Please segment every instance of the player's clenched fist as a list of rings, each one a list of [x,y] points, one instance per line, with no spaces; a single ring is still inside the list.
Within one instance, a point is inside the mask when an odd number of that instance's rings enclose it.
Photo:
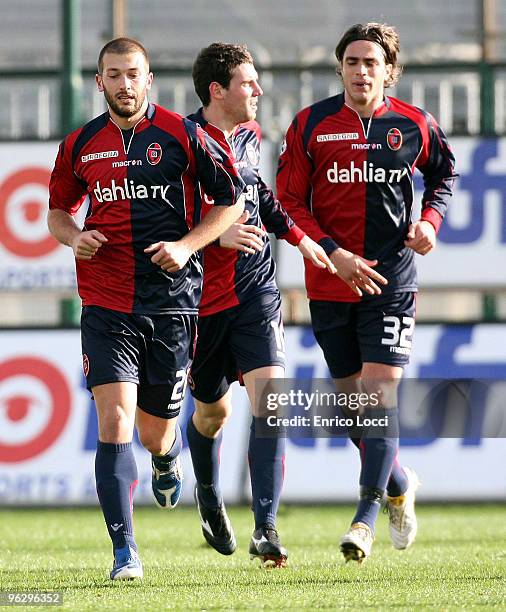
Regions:
[[[424,220],[420,220],[415,223],[410,225],[406,239],[404,244],[408,247],[412,249],[417,253],[421,255],[425,255],[431,251],[435,247],[436,241],[436,232],[434,226],[428,221]]]
[[[192,253],[188,247],[180,241],[174,242],[159,242],[152,244],[143,251],[146,253],[154,253],[151,259],[152,263],[159,265],[164,271],[171,272],[175,272],[181,270],[186,264]]]
[[[102,245],[109,240],[100,232],[96,230],[91,230],[89,231],[84,231],[77,234],[73,240],[71,245],[76,259],[85,260],[91,260]]]

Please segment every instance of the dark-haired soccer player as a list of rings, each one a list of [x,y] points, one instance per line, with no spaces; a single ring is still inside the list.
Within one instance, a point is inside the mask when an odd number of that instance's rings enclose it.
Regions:
[[[153,490],[160,505],[173,508],[181,494],[181,476],[179,458],[182,437],[176,424],[184,394],[196,336],[197,309],[201,291],[202,267],[198,251],[217,237],[242,213],[243,201],[236,203],[244,187],[225,152],[191,121],[147,101],[147,94],[153,80],[145,48],[136,40],[121,38],[109,42],[100,52],[96,82],[107,101],[110,110],[68,135],[60,146],[50,184],[49,230],[60,242],[72,247],[76,260],[79,292],[83,302],[81,325],[84,372],[97,406],[99,429],[95,468],[98,495],[113,546],[114,558],[111,580],[138,578],[144,575],[134,538],[132,518],[133,493],[137,482],[137,470],[131,444],[135,421],[142,444],[153,454]],[[215,205],[200,224],[199,182],[213,198]],[[72,218],[87,195],[90,202],[84,229],[79,229]]]
[[[188,423],[187,434],[197,481],[196,497],[204,537],[221,554],[232,554],[236,546],[235,537],[226,513],[219,485],[219,454],[222,438],[222,428],[232,409],[229,384],[241,377],[248,393],[253,411],[248,451],[255,523],[249,550],[252,557],[258,557],[266,565],[282,566],[286,564],[287,552],[280,542],[276,529],[276,517],[283,479],[285,443],[283,438],[258,437],[265,416],[258,384],[284,375],[285,357],[279,293],[275,281],[275,267],[265,229],[297,246],[303,255],[320,268],[335,271],[323,249],[302,232],[287,215],[259,174],[261,128],[255,121],[258,99],[262,94],[252,57],[245,46],[216,43],[201,50],[193,66],[193,85],[204,107],[189,118],[198,123],[233,156],[235,167],[245,183],[245,212],[240,223],[235,224],[221,236],[218,243],[206,247],[204,254],[204,283],[202,300],[200,305],[196,354],[191,370],[192,388],[196,409]]]
[[[425,255],[434,248],[438,231],[449,201],[455,176],[454,159],[444,134],[432,116],[420,109],[385,95],[384,90],[396,82],[401,73],[397,62],[399,39],[395,29],[385,24],[356,24],[348,29],[337,45],[336,54],[345,92],[316,103],[298,113],[288,130],[279,163],[277,187],[280,201],[300,227],[324,248],[337,270],[337,277],[307,265],[306,280],[313,328],[331,373],[340,389],[376,392],[378,381],[388,384],[391,398],[410,354],[415,312],[416,275],[414,253]],[[341,541],[341,549],[346,559],[362,560],[370,554],[381,500],[386,490],[392,542],[397,549],[407,548],[414,540],[417,526],[413,502],[418,481],[413,471],[400,466],[397,460],[398,440],[395,436],[380,438],[365,436],[354,441],[361,449],[360,500],[350,529]],[[422,172],[425,184],[420,220],[412,220],[413,174],[416,167]],[[380,403],[379,412],[394,408],[390,399]]]

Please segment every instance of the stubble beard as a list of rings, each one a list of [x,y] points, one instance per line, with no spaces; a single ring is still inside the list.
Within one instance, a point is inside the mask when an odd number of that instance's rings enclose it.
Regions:
[[[141,108],[143,104],[145,99],[145,95],[141,96],[135,94],[135,101],[133,106],[123,106],[112,96],[104,88],[104,95],[107,102],[112,111],[118,116],[124,118],[128,118],[133,116],[138,113]]]

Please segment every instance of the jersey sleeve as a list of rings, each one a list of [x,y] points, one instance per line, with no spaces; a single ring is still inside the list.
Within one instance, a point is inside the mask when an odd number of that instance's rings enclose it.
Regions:
[[[311,213],[311,177],[313,165],[303,143],[301,123],[304,119],[304,110],[293,121],[286,134],[278,164],[277,179],[277,195],[282,205],[300,229],[306,233],[312,239],[320,244],[327,254],[332,253],[338,246],[334,240],[323,231]]]
[[[277,238],[285,240],[296,247],[305,235],[305,234],[293,221],[274,194],[272,190],[263,180],[259,175],[258,177],[258,187],[259,207],[260,217],[268,232],[275,234]]]
[[[194,158],[196,178],[200,183],[205,193],[212,198],[214,205],[225,206],[235,204],[246,186],[234,167],[233,162],[220,145],[214,140],[197,124],[185,119],[185,126],[189,135],[190,143]]]
[[[51,175],[49,187],[49,208],[62,210],[72,215],[76,214],[86,197],[87,193],[87,189],[86,184],[79,179],[75,173],[72,162],[72,150],[75,140],[74,135],[69,135],[60,145],[53,170]]]
[[[433,117],[427,112],[426,116],[428,129],[428,135],[422,149],[417,165],[418,169],[423,173],[424,191],[422,199],[422,210],[421,219],[428,221],[434,226],[437,232],[445,215],[453,190],[453,184],[458,175],[455,171],[455,159],[445,135]]]

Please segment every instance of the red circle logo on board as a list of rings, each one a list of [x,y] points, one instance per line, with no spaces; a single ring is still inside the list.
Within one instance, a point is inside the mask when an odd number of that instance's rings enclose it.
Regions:
[[[69,385],[63,373],[54,365],[39,357],[27,356],[20,356],[0,362],[0,463],[14,463],[32,459],[46,450],[58,439],[65,427],[70,415],[72,398]]]
[[[46,215],[50,174],[47,169],[39,167],[28,167],[8,175],[0,186],[0,241],[6,249],[14,255],[25,258],[37,258],[47,255],[61,246],[49,233],[46,224]]]

